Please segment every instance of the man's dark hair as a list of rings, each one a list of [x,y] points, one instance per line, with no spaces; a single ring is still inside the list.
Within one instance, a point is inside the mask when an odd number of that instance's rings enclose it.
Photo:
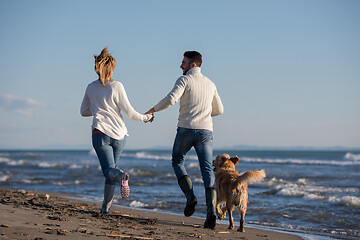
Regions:
[[[190,63],[194,63],[193,62],[199,67],[201,66],[202,62],[202,56],[199,52],[195,51],[187,51],[184,53],[184,57],[186,57],[190,59]]]

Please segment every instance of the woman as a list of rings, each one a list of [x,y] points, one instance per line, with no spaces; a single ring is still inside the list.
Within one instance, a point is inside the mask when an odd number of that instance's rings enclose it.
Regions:
[[[99,56],[94,55],[95,61],[95,71],[98,75],[99,79],[90,83],[87,87],[81,106],[81,115],[85,117],[88,116],[93,116],[92,131],[92,143],[98,157],[102,171],[106,179],[104,189],[104,198],[101,213],[105,215],[109,213],[110,207],[113,199],[116,182],[121,184],[121,194],[123,198],[128,198],[130,190],[128,185],[129,175],[120,169],[116,167],[120,155],[124,148],[127,134],[127,129],[125,125],[121,111],[125,113],[126,116],[132,120],[147,122],[153,120],[153,115],[149,114],[144,115],[139,113],[131,106],[122,83],[113,80],[112,77],[116,63],[114,58],[109,54],[107,48],[104,48]]]

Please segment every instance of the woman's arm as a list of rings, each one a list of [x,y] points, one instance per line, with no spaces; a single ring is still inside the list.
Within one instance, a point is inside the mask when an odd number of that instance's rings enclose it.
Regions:
[[[138,112],[133,108],[128,99],[125,89],[121,83],[120,83],[118,89],[117,87],[118,93],[116,94],[117,98],[116,101],[121,110],[122,110],[129,119],[136,121],[141,121],[146,122],[151,120],[152,119],[152,115],[148,114],[145,114],[145,115]]]
[[[91,112],[89,99],[87,93],[87,88],[81,105],[80,111],[81,115],[85,117],[90,116],[92,116],[92,112]]]

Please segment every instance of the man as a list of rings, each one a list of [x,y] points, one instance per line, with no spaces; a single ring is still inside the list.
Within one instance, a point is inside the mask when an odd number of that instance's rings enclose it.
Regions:
[[[176,103],[180,98],[180,110],[177,133],[173,146],[172,161],[172,166],[178,180],[178,183],[185,195],[187,200],[184,212],[184,216],[190,216],[194,213],[197,200],[194,194],[191,180],[185,168],[185,156],[189,150],[193,147],[195,148],[199,162],[206,195],[207,215],[204,227],[214,229],[216,225],[216,199],[215,178],[212,165],[213,155],[212,143],[213,139],[212,130],[213,132],[212,116],[222,115],[223,111],[223,106],[215,85],[212,81],[201,73],[202,55],[195,51],[188,51],[184,53],[184,57],[180,67],[183,71],[183,76],[179,77],[170,93],[151,109],[146,114],[152,114],[168,108]]]

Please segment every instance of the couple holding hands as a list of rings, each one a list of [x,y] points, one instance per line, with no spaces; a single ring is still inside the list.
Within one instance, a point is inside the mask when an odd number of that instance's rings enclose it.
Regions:
[[[223,114],[223,106],[215,85],[212,81],[201,73],[202,55],[195,51],[188,51],[184,53],[184,57],[180,67],[183,71],[183,76],[179,77],[170,93],[145,114],[140,114],[131,106],[122,83],[112,80],[113,72],[116,64],[115,60],[108,52],[106,47],[98,56],[94,55],[95,61],[95,71],[100,78],[88,85],[83,99],[80,112],[82,116],[93,116],[92,131],[92,143],[98,157],[105,178],[104,197],[101,213],[105,215],[109,213],[110,207],[113,199],[116,182],[121,185],[121,194],[123,198],[128,197],[130,191],[128,183],[129,175],[117,167],[117,163],[124,148],[127,135],[127,129],[123,120],[122,112],[131,120],[147,122],[153,122],[154,113],[164,110],[175,104],[180,98],[180,106],[177,132],[172,151],[172,165],[180,187],[186,197],[185,216],[190,216],[194,213],[197,201],[190,178],[187,173],[185,166],[185,155],[193,146],[197,154],[205,190],[207,213],[204,227],[214,229],[216,224],[216,195],[215,178],[212,165],[213,156],[212,137],[213,130],[212,117]]]

